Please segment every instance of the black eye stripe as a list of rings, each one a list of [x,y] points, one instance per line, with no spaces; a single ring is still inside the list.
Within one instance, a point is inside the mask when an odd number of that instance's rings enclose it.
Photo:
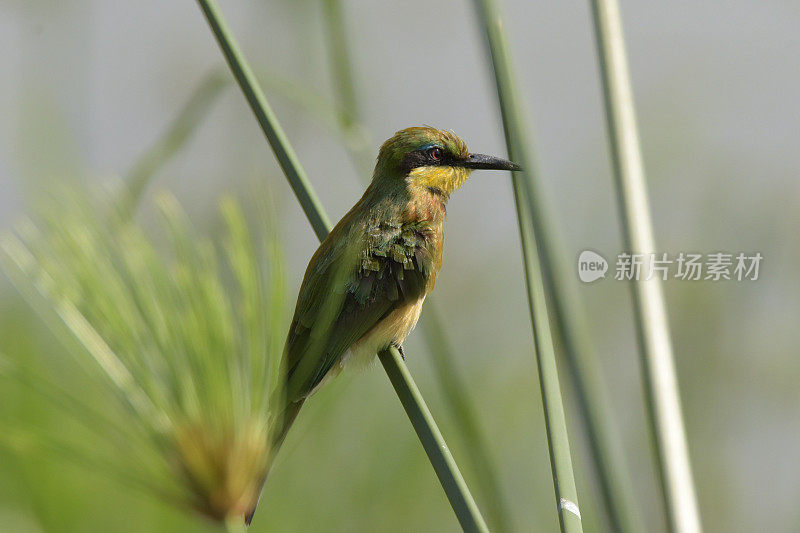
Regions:
[[[400,170],[407,173],[416,168],[426,166],[446,166],[453,165],[456,161],[447,150],[435,146],[413,151],[406,154],[401,161],[400,166]],[[429,152],[437,147],[440,151],[440,158],[437,160],[430,157]]]

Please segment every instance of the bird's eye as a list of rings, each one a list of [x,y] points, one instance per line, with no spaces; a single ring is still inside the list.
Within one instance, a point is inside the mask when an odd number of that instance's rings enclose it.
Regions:
[[[434,161],[440,161],[442,158],[442,152],[441,148],[435,147],[431,148],[427,151],[427,153],[429,158]]]

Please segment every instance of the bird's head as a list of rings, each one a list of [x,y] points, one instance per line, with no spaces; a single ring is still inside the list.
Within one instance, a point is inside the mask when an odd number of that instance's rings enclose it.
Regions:
[[[427,189],[446,198],[464,183],[474,169],[503,170],[520,170],[519,165],[500,158],[469,152],[465,143],[453,133],[427,126],[422,127],[412,127],[399,131],[383,144],[379,152],[373,179],[404,180],[410,187]]]

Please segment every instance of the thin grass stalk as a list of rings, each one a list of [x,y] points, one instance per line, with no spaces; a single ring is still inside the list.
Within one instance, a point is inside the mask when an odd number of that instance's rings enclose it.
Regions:
[[[555,336],[560,342],[579,407],[580,420],[588,440],[592,467],[610,529],[615,532],[634,533],[645,530],[643,519],[635,498],[629,469],[623,454],[623,448],[617,431],[619,427],[611,410],[608,390],[586,329],[584,311],[573,284],[565,280],[557,281],[572,270],[556,259],[557,266],[547,286],[556,286],[548,291],[548,299],[551,303],[556,324]],[[544,263],[541,268],[546,271]]]
[[[57,338],[76,361],[82,361],[80,354],[84,351],[92,354],[102,372],[104,390],[114,395],[133,412],[145,419],[155,420],[159,428],[165,424],[163,413],[156,408],[140,385],[133,380],[130,369],[114,355],[103,340],[99,338],[91,327],[87,327],[83,318],[71,304],[65,302],[55,306],[50,303],[36,285],[28,281],[27,273],[35,262],[35,258],[20,240],[9,237],[0,248],[0,267],[49,329]],[[69,322],[79,324],[70,330]],[[82,335],[75,334],[78,330]]]
[[[212,72],[203,79],[190,98],[167,129],[153,144],[134,164],[126,177],[125,184],[128,191],[123,195],[119,208],[122,215],[127,218],[132,214],[138,204],[140,199],[155,173],[159,169],[184,147],[191,135],[206,116],[212,105],[225,87],[227,79],[217,72]]]
[[[330,230],[331,225],[283,131],[228,28],[214,0],[197,0],[234,75],[250,105],[289,181],[319,239],[323,240]],[[481,515],[417,387],[401,358],[395,356],[390,349],[391,357],[382,356],[381,361],[417,433],[434,436],[437,446],[431,447],[427,438],[420,438],[430,461],[440,479],[446,494],[459,521],[467,531],[488,531]]]
[[[476,477],[488,510],[488,515],[493,531],[501,532],[512,530],[508,519],[511,515],[508,505],[504,497],[500,481],[494,467],[486,436],[474,405],[468,393],[469,389],[461,377],[458,368],[453,364],[456,354],[444,327],[440,308],[436,305],[437,301],[428,301],[421,327],[431,355],[435,377],[442,390],[446,405],[457,422],[456,426],[465,445],[465,452],[469,460],[469,466]]]
[[[414,383],[409,371],[398,349],[393,346],[379,353],[379,357],[400,400],[427,454],[464,531],[469,532],[485,532],[489,531],[474,500],[471,495],[450,451],[433,418],[420,392]]]
[[[665,305],[659,276],[654,276],[649,280],[635,280],[632,285],[635,319],[651,432],[656,445],[658,466],[670,530],[685,533],[699,532],[701,527],[687,445]],[[600,64],[607,125],[625,248],[632,253],[652,254],[656,251],[646,187],[646,182],[638,134],[619,6],[615,0],[591,0],[593,20]]]
[[[592,467],[599,485],[604,510],[612,530],[630,533],[643,530],[643,523],[639,509],[636,504],[629,472],[617,436],[615,419],[609,406],[607,387],[603,381],[597,357],[592,348],[583,309],[578,296],[574,280],[566,274],[573,271],[566,265],[549,206],[535,178],[535,161],[516,91],[512,67],[505,39],[500,12],[493,0],[475,0],[487,37],[504,124],[509,153],[522,153],[523,157],[512,155],[513,159],[524,160],[525,176],[523,186],[538,244],[539,259],[544,277],[547,299],[551,304],[555,321],[555,334],[560,342],[579,405],[578,413],[580,421],[588,438]]]
[[[153,144],[137,158],[123,179],[125,186],[120,195],[116,216],[120,216],[124,219],[133,215],[140,203],[145,191],[157,173],[184,148],[191,137],[201,124],[221,93],[231,81],[223,72],[213,71],[207,75],[193,91],[183,107]],[[308,114],[322,125],[336,133],[341,132],[345,114],[343,110],[329,102],[323,95],[266,69],[260,68],[257,74],[264,86]]]
[[[241,519],[241,517],[232,517],[225,520],[224,524],[224,528],[227,533],[245,533],[248,529],[247,527]]]
[[[338,95],[338,99],[345,111],[343,115],[343,122],[346,129],[358,122],[358,101],[352,64],[350,60],[351,55],[349,51],[347,36],[345,31],[343,10],[340,0],[322,0],[323,12],[330,56],[331,72],[333,76]]]
[[[481,495],[486,502],[487,515],[494,531],[504,532],[509,530],[509,508],[503,496],[501,484],[494,469],[486,439],[475,408],[467,392],[468,388],[460,377],[458,370],[454,364],[455,352],[445,329],[440,308],[429,296],[421,325],[421,329],[431,355],[435,377],[442,391],[446,405],[454,419],[458,421],[456,428],[461,434],[469,467],[477,479]],[[367,129],[361,121],[358,93],[351,53],[348,44],[346,21],[340,0],[323,0],[324,16],[332,74],[337,90],[339,103],[343,108],[341,130],[347,147],[360,175],[368,182],[373,162],[370,144]]]
[[[543,277],[540,269],[538,244],[539,236],[533,224],[531,203],[532,193],[529,186],[533,178],[534,160],[528,148],[527,135],[521,124],[521,115],[499,11],[491,0],[477,0],[477,5],[487,36],[492,60],[508,150],[510,158],[522,166],[523,171],[514,174],[512,178],[521,239],[535,349],[540,381],[552,472],[560,527],[563,532],[582,531],[582,527],[571,457],[565,416],[549,322]]]
[[[323,0],[322,3],[331,69],[331,73],[342,110],[340,125],[344,140],[357,171],[362,176],[366,177],[370,176],[374,161],[373,147],[369,133],[360,120],[358,93],[347,35],[341,0]]]
[[[524,265],[534,342],[534,351],[537,363],[548,444],[560,528],[563,533],[575,533],[582,532],[582,519],[578,504],[577,491],[575,483],[562,397],[552,340],[548,322],[548,316],[542,276],[538,262],[537,247],[529,210],[520,179],[513,179],[513,186],[521,239]]]
[[[264,94],[252,70],[240,50],[220,12],[215,0],[197,0],[225,58],[272,150],[281,168],[312,226],[315,233],[320,240],[324,239],[332,226],[297,157]]]

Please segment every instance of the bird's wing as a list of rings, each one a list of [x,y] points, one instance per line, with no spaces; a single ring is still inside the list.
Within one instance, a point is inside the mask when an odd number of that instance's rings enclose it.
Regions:
[[[309,264],[299,296],[285,351],[288,398],[293,401],[304,397],[316,387],[348,348],[391,312],[402,304],[414,302],[426,293],[426,285],[433,276],[434,260],[426,236],[431,231],[424,223],[406,224],[384,224],[363,228],[358,237],[352,238],[353,233],[337,227],[323,243]],[[348,237],[357,242],[345,242]]]

